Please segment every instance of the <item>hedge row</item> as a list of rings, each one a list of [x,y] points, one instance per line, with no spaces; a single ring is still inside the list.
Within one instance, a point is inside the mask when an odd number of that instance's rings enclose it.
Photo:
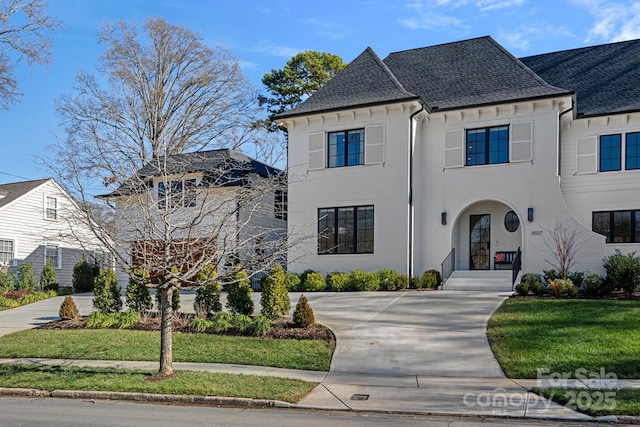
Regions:
[[[392,291],[404,289],[437,289],[441,284],[441,276],[437,270],[429,270],[420,276],[410,278],[406,275],[403,275],[394,270],[386,268],[373,272],[366,272],[362,270],[355,270],[349,273],[336,272],[328,273],[326,276],[313,270],[307,270],[300,274],[290,273],[286,274],[285,283],[290,292],[318,292],[325,291],[336,292],[381,291]]]

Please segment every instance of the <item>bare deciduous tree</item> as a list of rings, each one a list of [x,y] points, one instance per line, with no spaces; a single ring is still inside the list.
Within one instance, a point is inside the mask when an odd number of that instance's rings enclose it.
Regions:
[[[556,221],[553,229],[548,231],[549,237],[544,237],[544,243],[553,255],[553,260],[544,260],[558,270],[565,281],[577,255],[584,244],[584,242],[577,224],[567,219]]]
[[[47,3],[43,0],[0,0],[0,109],[7,109],[18,100],[21,94],[18,90],[18,83],[14,73],[15,63],[25,59],[29,65],[36,64],[42,65],[49,63],[51,59],[51,39],[48,35],[60,26],[60,22],[46,14]]]
[[[149,19],[140,35],[134,26],[123,23],[106,27],[101,33],[101,41],[109,46],[102,58],[97,75],[79,72],[73,94],[58,100],[57,109],[65,125],[66,137],[53,146],[55,173],[80,203],[84,216],[76,220],[86,222],[103,245],[111,250],[120,269],[129,273],[141,267],[151,274],[152,284],[161,295],[161,336],[160,375],[172,375],[172,295],[174,289],[198,286],[196,279],[198,271],[208,264],[218,268],[231,259],[250,259],[250,273],[255,274],[268,268],[286,252],[285,223],[274,215],[275,193],[285,186],[281,172],[227,148],[238,148],[249,139],[256,98],[240,71],[236,60],[225,49],[210,50],[194,32],[157,19]],[[107,193],[96,202],[92,196],[98,192]],[[103,219],[109,219],[111,226],[104,226]]]

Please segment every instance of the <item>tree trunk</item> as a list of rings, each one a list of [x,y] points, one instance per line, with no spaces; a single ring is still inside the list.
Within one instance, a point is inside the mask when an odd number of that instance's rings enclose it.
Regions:
[[[160,355],[160,362],[159,375],[164,376],[169,376],[173,374],[172,361],[172,317],[173,319],[172,302],[173,286],[163,286],[158,288],[161,298],[161,319],[160,332],[161,336]]]

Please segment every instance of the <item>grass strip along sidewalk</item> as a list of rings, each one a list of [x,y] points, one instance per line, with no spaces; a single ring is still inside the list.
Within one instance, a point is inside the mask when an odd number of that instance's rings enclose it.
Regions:
[[[237,375],[218,373],[178,371],[173,377],[154,382],[152,372],[122,369],[88,368],[15,364],[0,365],[0,387],[13,388],[27,388],[50,391],[57,390],[69,390],[131,392],[178,395],[215,396],[276,400],[295,403],[307,394],[317,384],[298,380],[249,375]]]
[[[0,354],[6,358],[45,358],[107,360],[159,361],[160,336],[158,332],[106,329],[50,330],[33,329],[15,333],[0,338]],[[173,333],[173,356],[175,362],[221,363],[232,364],[264,366],[293,369],[323,371],[329,371],[332,349],[328,342],[317,340],[271,339],[204,334]]]
[[[629,300],[538,299],[534,298],[512,298],[505,301],[489,320],[487,332],[492,349],[505,374],[511,378],[550,379],[559,378],[577,379],[581,376],[590,379],[640,379],[640,301]],[[579,389],[550,389],[535,390],[562,404],[592,415],[620,414],[640,415],[640,390]]]

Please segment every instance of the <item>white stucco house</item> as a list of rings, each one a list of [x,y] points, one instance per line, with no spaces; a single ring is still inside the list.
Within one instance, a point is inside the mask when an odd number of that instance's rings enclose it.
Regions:
[[[262,268],[267,257],[278,258],[282,263],[286,257],[287,190],[285,176],[281,170],[249,157],[239,151],[228,149],[219,149],[179,154],[152,159],[111,193],[99,197],[115,207],[115,237],[121,274],[132,268],[143,266],[150,271],[153,279],[154,272],[174,266],[181,269],[184,277],[194,277],[204,265],[224,266],[227,262],[241,262],[249,273],[255,273]]]
[[[37,279],[47,261],[54,266],[59,285],[64,286],[71,286],[74,265],[81,259],[104,262],[110,260],[103,247],[95,238],[83,222],[78,220],[81,213],[78,207],[69,194],[52,179],[37,180],[0,184],[0,264],[11,267],[17,267],[20,263],[28,262],[32,264],[34,273]]]
[[[407,275],[418,275],[428,269],[440,269],[445,259],[457,271],[491,270],[504,266],[520,249],[522,272],[542,273],[553,257],[547,245],[556,224],[572,229],[581,243],[572,271],[602,271],[602,259],[617,248],[625,252],[640,250],[640,40],[563,51],[517,59],[489,36],[393,53],[382,60],[368,47],[341,72],[299,106],[276,118],[289,132],[289,236],[307,237],[289,250],[289,270],[299,272],[309,268],[324,272],[392,268]]]

